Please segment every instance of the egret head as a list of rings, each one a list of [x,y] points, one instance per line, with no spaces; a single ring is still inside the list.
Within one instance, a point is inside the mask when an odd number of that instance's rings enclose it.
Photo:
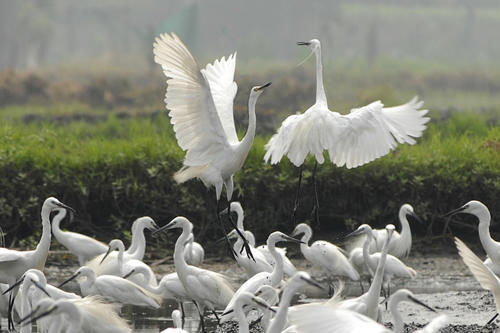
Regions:
[[[57,209],[66,209],[74,212],[76,211],[72,208],[64,204],[54,197],[48,197],[44,202],[42,208],[42,217],[43,215],[50,216],[51,212]]]
[[[276,243],[281,241],[299,243],[303,243],[302,241],[291,237],[281,232],[277,231],[275,231],[268,236],[267,243],[268,246],[276,244]]]
[[[294,229],[292,233],[292,237],[295,237],[301,235],[301,234],[310,235],[312,234],[312,230],[310,226],[305,223],[299,223]]]
[[[423,220],[415,213],[413,207],[409,204],[407,203],[402,205],[399,211],[399,216],[400,220],[403,218],[409,219],[407,218],[410,217],[410,216],[416,220],[417,220],[417,222],[424,224]]]
[[[370,235],[372,232],[372,228],[367,224],[361,224],[357,229],[346,236],[346,238],[348,237],[357,236],[363,234],[365,234]]]
[[[152,233],[155,233],[176,228],[180,228],[182,229],[186,228],[190,229],[189,231],[193,230],[192,229],[192,223],[186,218],[182,216],[179,216],[174,218],[171,222],[166,225],[163,226],[158,229],[157,229]]]
[[[157,230],[159,228],[158,226],[152,218],[148,216],[144,216],[139,218],[134,221],[133,226],[139,227],[140,226],[146,229],[153,231]]]
[[[416,298],[412,292],[406,289],[401,289],[392,295],[392,296],[389,302],[389,306],[394,305],[392,306],[396,306],[399,302],[404,301],[412,302],[420,305],[430,310],[431,311],[436,312],[436,310]]]
[[[271,82],[270,82],[260,86],[255,86],[251,88],[250,97],[250,99],[255,99],[259,97],[261,95],[265,88],[269,87],[271,84]]]
[[[459,213],[468,213],[474,215],[478,217],[483,217],[488,219],[489,221],[490,217],[490,214],[488,208],[482,203],[480,201],[472,200],[460,207],[449,212],[444,215],[444,217],[446,217]]]
[[[314,286],[320,289],[324,290],[324,287],[320,285],[317,281],[313,280],[309,274],[307,272],[303,271],[298,271],[295,275],[290,278],[287,283],[286,288],[300,288],[308,284],[312,286]]]
[[[321,45],[319,40],[317,39],[311,39],[311,40],[304,42],[297,42],[297,45],[301,45],[310,47],[312,51],[315,51],[321,48]]]

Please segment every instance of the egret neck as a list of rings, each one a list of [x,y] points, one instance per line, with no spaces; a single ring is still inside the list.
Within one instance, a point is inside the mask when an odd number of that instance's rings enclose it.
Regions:
[[[321,47],[319,44],[314,50],[316,61],[316,105],[322,106],[326,108],[328,108],[326,95],[325,93],[323,81],[323,71],[322,62]]]

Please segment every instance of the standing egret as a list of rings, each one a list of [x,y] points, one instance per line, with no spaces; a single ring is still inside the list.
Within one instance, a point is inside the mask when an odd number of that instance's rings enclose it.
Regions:
[[[254,251],[253,245],[249,244],[250,249],[253,254],[253,259],[249,258],[245,256],[236,256],[235,260],[240,267],[245,271],[247,278],[249,278],[261,272],[270,272],[274,269],[268,262],[265,256],[259,251]],[[241,246],[243,246],[244,241],[238,234],[234,228],[226,237],[230,240],[236,239],[233,245],[234,252],[238,253]],[[247,234],[246,229],[243,233],[246,238]]]
[[[347,277],[352,280],[356,281],[360,279],[358,272],[354,268],[344,254],[342,250],[333,244],[326,241],[320,240],[316,241],[309,246],[309,241],[312,236],[312,230],[310,226],[304,223],[300,223],[295,228],[291,236],[297,236],[302,234],[300,248],[303,255],[308,261],[320,267],[327,272],[329,276],[340,276]]]
[[[492,239],[489,229],[491,220],[491,215],[486,205],[479,201],[473,200],[460,207],[445,214],[445,216],[450,216],[459,213],[468,213],[477,217],[479,221],[478,230],[480,241],[488,257],[483,263],[492,270],[495,274],[500,275],[500,243]]]
[[[158,231],[180,228],[183,231],[176,241],[174,253],[174,263],[178,276],[182,283],[189,297],[196,305],[199,313],[202,330],[204,333],[205,329],[203,318],[204,309],[207,308],[214,312],[217,309],[226,307],[234,293],[229,283],[223,275],[211,271],[187,264],[184,258],[184,250],[185,244],[193,228],[192,224],[186,217],[178,216],[165,226],[161,227]]]
[[[483,289],[489,290],[493,295],[496,307],[497,314],[490,321],[494,320],[500,311],[500,280],[491,269],[484,264],[459,238],[455,237],[455,242],[458,252],[461,257],[463,261],[472,273]]]
[[[233,313],[235,318],[238,323],[238,333],[249,333],[249,325],[248,321],[246,317],[246,312],[249,312],[243,310],[243,307],[251,305],[255,297],[253,293],[247,292],[243,292],[234,296],[233,308],[229,311]],[[262,302],[266,302],[263,299]],[[223,313],[224,316],[227,313]]]
[[[144,270],[149,270],[148,279],[147,283],[153,286],[157,286],[157,281],[154,273],[152,269],[146,264],[140,260],[128,258],[124,258],[125,247],[123,243],[120,239],[114,239],[109,242],[109,247],[107,251],[104,256],[101,260],[101,264],[105,263],[108,255],[114,250],[118,250],[118,255],[116,261],[118,265],[119,274],[111,274],[123,277],[127,273],[137,267],[140,267]],[[129,279],[134,282],[139,284],[135,278]],[[138,281],[143,281],[140,277]]]
[[[423,223],[419,216],[414,211],[413,207],[409,204],[405,203],[400,207],[398,216],[401,227],[401,232],[394,231],[389,248],[388,254],[392,255],[399,258],[407,257],[410,252],[412,244],[412,239],[411,228],[408,219],[409,215],[419,222]],[[381,251],[387,237],[387,233],[385,229],[374,229],[372,230],[375,241],[370,244],[370,253],[379,252]],[[362,248],[364,243],[364,237],[357,237],[355,241],[349,244],[348,248],[351,248],[350,253],[356,248]]]
[[[193,178],[199,178],[207,187],[215,186],[217,203],[217,217],[219,217],[219,204],[223,185],[225,186],[228,205],[231,200],[233,191],[233,175],[242,168],[254,140],[256,125],[255,105],[259,96],[270,83],[264,85],[251,88],[248,104],[249,121],[247,132],[240,142],[235,127],[233,113],[233,101],[237,91],[237,85],[234,81],[234,75],[236,59],[236,52],[226,59],[222,58],[200,70],[194,58],[178,36],[165,33],[156,38],[153,49],[155,62],[161,65],[164,73],[169,78],[165,101],[178,143],[182,150],[187,151],[183,164],[183,168],[174,174],[175,182],[182,183]]]
[[[106,244],[103,243],[83,234],[67,231],[62,231],[60,228],[60,223],[66,215],[66,209],[59,209],[59,213],[52,219],[52,232],[55,238],[72,253],[78,257],[79,264],[83,265],[95,257],[106,252],[107,248]]]
[[[168,328],[164,330],[163,330],[159,333],[189,333],[183,329],[182,328],[182,319],[181,312],[176,309],[172,311],[171,316],[173,323],[174,327]]]
[[[49,197],[44,202],[41,209],[42,231],[42,235],[38,244],[35,250],[27,251],[22,251],[12,250],[4,248],[0,248],[0,283],[4,283],[12,286],[29,268],[35,268],[39,270],[43,270],[46,262],[51,240],[51,234],[50,213],[56,209],[62,208],[74,211],[74,209],[62,203],[57,199],[53,197]],[[12,306],[14,298],[12,292],[9,297],[9,314],[11,313]],[[9,329],[13,329],[12,317],[9,315]]]
[[[348,115],[343,115],[329,110],[323,82],[321,51],[321,44],[316,38],[309,41],[296,43],[311,48],[316,57],[316,102],[302,114],[293,115],[286,118],[276,133],[265,146],[266,152],[264,160],[273,164],[278,163],[285,154],[295,166],[300,167],[299,180],[299,188],[302,175],[302,166],[306,157],[310,153],[316,158],[316,165],[324,162],[323,151],[327,150],[331,161],[339,167],[355,168],[372,161],[387,154],[400,143],[414,144],[416,138],[421,136],[430,118],[424,117],[428,110],[419,110],[423,103],[415,97],[409,103],[387,109],[379,100],[363,107],[352,109]],[[298,193],[298,188],[292,217],[294,220],[297,207]],[[318,200],[316,196],[314,213],[318,221],[317,204]]]
[[[83,277],[85,280],[79,282],[81,292],[83,296],[95,295],[99,295],[112,302],[142,306],[149,306],[156,309],[159,308],[162,301],[161,298],[155,295],[133,282],[114,275],[106,275],[96,276],[93,270],[86,266],[82,266],[73,275],[59,285],[61,287],[77,277]]]
[[[123,333],[132,331],[126,321],[117,315],[112,305],[104,302],[99,297],[87,297],[80,300],[64,300],[66,299],[55,300],[47,298],[39,302],[35,310],[26,318],[22,321],[29,323],[50,315],[56,320],[52,320],[55,326],[51,327],[50,333],[91,333],[95,332],[106,333]]]
[[[283,279],[283,260],[276,249],[276,243],[282,241],[300,243],[302,242],[281,232],[275,231],[269,235],[266,243],[268,248],[275,260],[276,264],[272,271],[273,272],[262,272],[255,275],[246,281],[240,286],[231,300],[224,310],[224,313],[229,314],[233,308],[235,299],[235,297],[243,292],[249,292],[254,294],[261,286],[268,285],[277,288]],[[220,324],[231,319],[231,316],[221,316]]]
[[[194,237],[193,233],[191,233],[186,243],[184,253],[185,258],[186,262],[190,265],[196,266],[200,266],[203,262],[205,253],[203,247],[199,243],[194,241]]]
[[[411,278],[413,279],[416,275],[416,271],[410,267],[406,265],[399,259],[391,255],[387,255],[383,278],[387,287],[388,297],[390,294],[390,285],[392,277]],[[381,253],[380,252],[372,254],[369,253],[369,247],[373,239],[372,229],[369,225],[364,224],[347,236],[354,236],[364,234],[367,236],[363,248],[363,257],[365,264],[369,270],[370,274],[374,275],[381,257]]]
[[[144,231],[146,229],[153,231],[157,230],[158,226],[152,218],[148,216],[144,216],[139,218],[134,221],[131,228],[132,236],[130,247],[126,250],[125,255],[129,258],[131,258],[139,260],[143,260],[146,245],[146,241]]]

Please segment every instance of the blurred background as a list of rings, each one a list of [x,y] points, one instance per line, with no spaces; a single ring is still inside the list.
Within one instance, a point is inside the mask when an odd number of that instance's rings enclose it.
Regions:
[[[165,78],[159,66],[153,62],[152,47],[155,37],[164,32],[176,32],[189,48],[201,67],[237,50],[236,80],[240,88],[235,103],[235,119],[242,134],[246,128],[249,87],[270,81],[274,82],[257,103],[258,138],[242,173],[238,176],[236,196],[248,209],[248,223],[265,231],[259,221],[272,219],[271,227],[294,228],[285,224],[292,202],[297,171],[286,161],[274,169],[262,163],[264,144],[286,116],[306,109],[314,102],[314,59],[297,66],[309,53],[307,48],[297,46],[295,42],[318,38],[322,43],[326,88],[330,109],[343,113],[381,98],[386,106],[401,104],[418,94],[431,112],[431,126],[417,146],[401,148],[389,156],[355,171],[335,168],[327,163],[321,176],[323,186],[322,219],[330,229],[349,229],[361,222],[383,224],[396,217],[400,204],[410,202],[429,222],[437,219],[435,213],[477,198],[494,207],[500,191],[500,183],[495,178],[500,171],[498,120],[500,101],[500,42],[500,2],[491,0],[443,0],[439,1],[383,0],[247,1],[112,0],[102,1],[32,0],[18,1],[0,0],[0,223],[13,241],[37,236],[39,209],[46,196],[53,195],[78,209],[76,229],[88,233],[127,234],[128,225],[138,216],[147,215],[166,219],[182,213],[198,221],[204,235],[216,237],[205,222],[214,219],[213,194],[196,181],[177,186],[170,177],[180,167],[183,156],[175,141],[163,102],[166,87]],[[303,206],[303,218],[308,219],[308,202]]]

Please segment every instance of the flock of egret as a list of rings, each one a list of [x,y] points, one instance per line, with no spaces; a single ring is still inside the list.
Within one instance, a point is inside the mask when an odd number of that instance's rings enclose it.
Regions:
[[[249,332],[248,314],[258,312],[265,333],[288,332],[358,332],[364,329],[370,332],[403,332],[403,320],[397,309],[398,303],[404,301],[417,303],[435,311],[417,299],[410,291],[403,289],[391,294],[390,289],[392,277],[414,278],[417,272],[402,262],[411,250],[411,232],[407,216],[416,216],[411,205],[404,204],[399,211],[400,233],[390,224],[380,231],[363,224],[349,236],[365,236],[352,241],[348,252],[327,241],[319,240],[309,244],[312,234],[312,228],[304,223],[297,224],[291,236],[278,231],[270,232],[265,245],[256,246],[254,235],[243,226],[244,213],[240,203],[231,201],[233,192],[233,176],[242,167],[254,139],[256,124],[255,107],[259,96],[270,83],[251,88],[248,104],[249,126],[242,140],[238,140],[233,117],[233,101],[238,88],[234,80],[236,53],[218,60],[200,69],[190,52],[176,35],[164,34],[157,38],[154,47],[155,61],[160,64],[166,76],[168,85],[165,100],[179,146],[187,152],[181,169],[173,176],[179,184],[196,177],[207,186],[214,186],[217,200],[217,218],[223,227],[219,207],[223,186],[226,190],[228,220],[232,222],[232,230],[224,233],[226,240],[235,242],[231,248],[236,261],[247,275],[247,279],[236,291],[224,275],[201,267],[205,253],[202,246],[194,241],[192,223],[181,215],[159,228],[151,217],[140,217],[132,225],[132,242],[127,250],[121,240],[115,239],[106,244],[84,235],[60,230],[60,223],[68,213],[73,215],[74,209],[52,197],[46,199],[41,209],[42,235],[38,246],[32,252],[0,248],[0,286],[9,299],[0,301],[1,313],[9,317],[9,329],[18,328],[22,333],[32,332],[32,322],[43,332],[131,332],[130,324],[119,315],[122,303],[159,309],[164,299],[177,300],[180,309],[171,313],[177,328],[169,328],[162,332],[184,332],[184,302],[193,302],[199,314],[201,330],[205,331],[204,316],[207,311],[213,313],[220,323],[237,320],[240,333]],[[354,168],[387,154],[400,143],[413,144],[424,130],[429,119],[416,98],[403,105],[387,108],[379,101],[354,109],[346,116],[329,110],[323,84],[321,50],[320,41],[314,40],[298,43],[310,47],[316,58],[316,103],[303,113],[288,117],[266,146],[265,160],[275,165],[285,156],[299,169],[299,185],[306,156],[311,153],[319,164],[324,163],[325,149],[334,165]],[[323,270],[332,278],[360,281],[365,274],[372,277],[368,290],[355,298],[343,299],[340,288],[327,300],[298,305],[290,305],[293,295],[307,285],[327,290],[306,272],[297,270],[286,254],[286,249],[277,247],[280,242],[297,243],[305,259]],[[473,214],[479,218],[479,237],[489,258],[483,263],[457,238],[457,247],[461,256],[483,287],[492,291],[499,310],[500,281],[495,273],[500,271],[500,244],[489,236],[490,216],[487,207],[477,201],[472,201],[450,214],[461,212]],[[156,232],[180,229],[173,256],[175,271],[162,277],[159,282],[154,271],[143,260],[146,245],[145,228]],[[72,276],[57,287],[48,284],[43,272],[51,240],[51,234],[78,258],[80,266]],[[386,301],[394,320],[393,331],[381,325],[381,300]],[[449,320],[442,314],[433,319],[421,332],[435,332]],[[80,294],[70,293],[60,288],[75,277],[79,282]],[[232,221],[231,212],[237,213],[237,222]],[[382,290],[386,299],[380,298]],[[297,188],[296,209],[299,192]]]

